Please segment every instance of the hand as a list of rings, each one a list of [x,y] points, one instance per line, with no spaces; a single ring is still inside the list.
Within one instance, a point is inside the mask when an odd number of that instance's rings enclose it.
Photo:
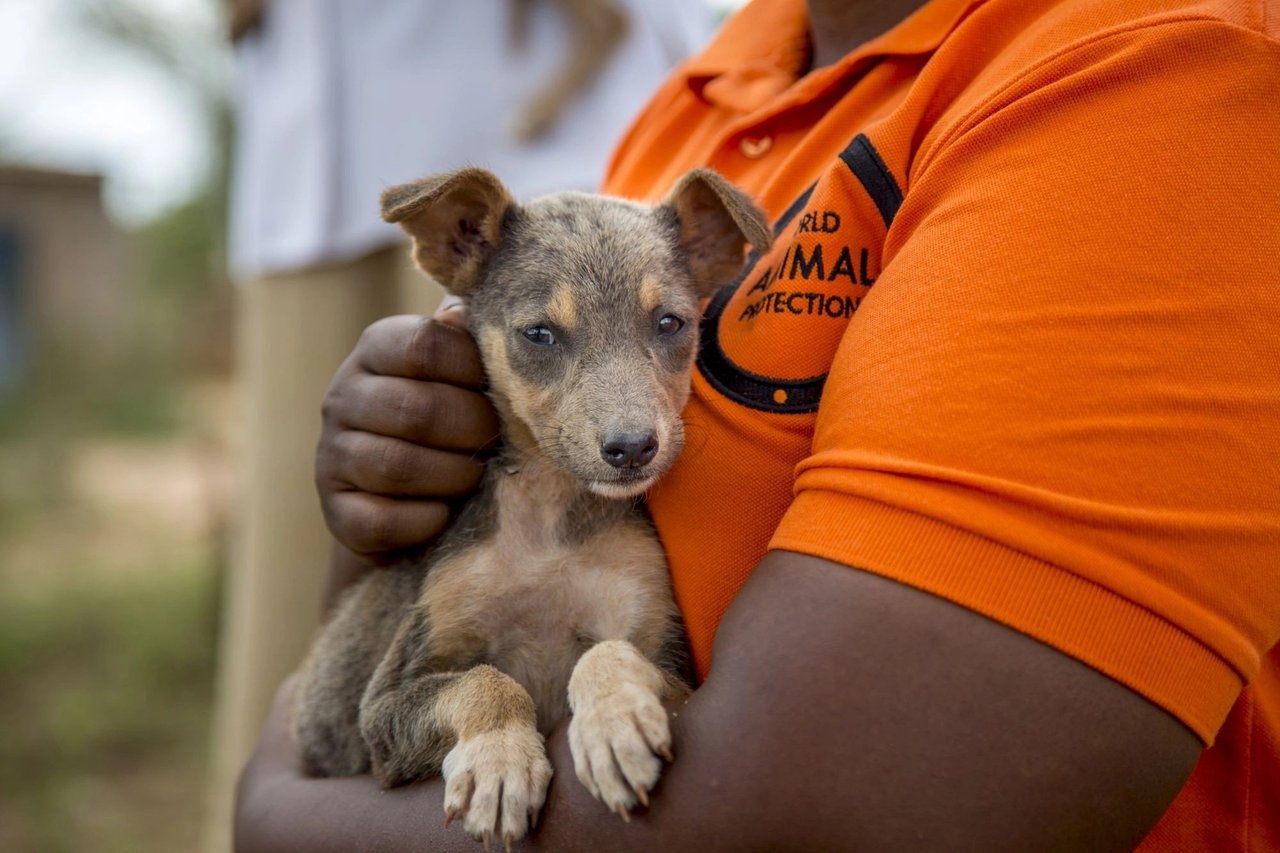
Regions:
[[[460,305],[446,303],[433,318],[406,315],[382,319],[368,327],[333,379],[323,404],[323,428],[316,455],[316,483],[326,521],[337,541],[370,563],[388,563],[402,552],[430,542],[443,532],[450,517],[450,503],[473,492],[484,470],[480,454],[499,439],[499,419],[482,391],[485,381],[478,349],[465,329]]]

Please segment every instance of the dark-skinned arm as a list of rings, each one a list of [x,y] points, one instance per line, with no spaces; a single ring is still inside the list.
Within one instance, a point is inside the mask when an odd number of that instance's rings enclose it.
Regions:
[[[526,847],[551,850],[857,849],[862,850],[1128,850],[1137,844],[1171,801],[1195,763],[1201,744],[1186,727],[1130,690],[1048,646],[944,600],[871,574],[803,555],[777,551],[766,557],[728,611],[717,636],[713,675],[673,717],[677,760],[667,769],[647,811],[625,824],[590,797],[575,778],[562,728],[548,742],[556,774],[539,826]],[[370,777],[334,780],[304,779],[285,729],[281,701],[241,782],[237,817],[238,851],[477,850],[459,827],[443,828],[439,780],[384,793]]]

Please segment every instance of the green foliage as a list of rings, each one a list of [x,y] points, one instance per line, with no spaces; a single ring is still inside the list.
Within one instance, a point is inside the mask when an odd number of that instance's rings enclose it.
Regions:
[[[178,425],[176,344],[164,339],[178,336],[160,329],[150,336],[136,336],[125,348],[106,357],[85,355],[72,341],[56,342],[45,348],[31,375],[9,398],[0,401],[0,442],[30,436],[35,437],[47,446],[57,441],[92,433],[139,435],[169,434]]]
[[[224,258],[224,210],[220,192],[207,191],[151,222],[133,236],[144,297],[189,298],[225,282]]]
[[[74,0],[73,28],[155,65],[200,96],[215,151],[206,186],[198,195],[129,233],[128,334],[91,347],[43,328],[22,385],[0,400],[0,851],[159,851],[195,849],[202,810],[212,701],[218,577],[211,546],[194,533],[176,547],[171,532],[138,523],[136,509],[91,504],[77,485],[85,475],[71,459],[75,448],[116,436],[170,439],[191,426],[186,394],[192,338],[200,336],[208,304],[225,291],[226,157],[231,135],[225,88],[228,48],[219,31],[189,23],[182,10],[165,18],[138,0]],[[8,129],[0,123],[0,152],[7,147]],[[216,345],[230,336],[210,336]]]
[[[0,786],[30,834],[35,850],[81,850],[90,836],[95,849],[138,849],[136,834],[148,824],[143,814],[115,828],[109,812],[120,807],[109,794],[101,814],[95,814],[91,802],[79,801],[84,786],[110,788],[137,775],[138,768],[172,762],[176,751],[189,766],[202,766],[211,699],[215,621],[215,573],[207,566],[188,566],[160,575],[88,580],[36,595],[9,595],[0,601],[0,727],[7,733],[0,741]],[[127,808],[147,808],[135,797],[121,800]]]

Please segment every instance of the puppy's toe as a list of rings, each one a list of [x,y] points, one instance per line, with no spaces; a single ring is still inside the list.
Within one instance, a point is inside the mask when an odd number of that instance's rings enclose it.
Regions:
[[[451,774],[447,770],[444,774],[446,786],[444,802],[445,822],[445,827],[467,812],[474,787],[474,778],[469,770],[457,770]]]
[[[447,822],[461,816],[467,832],[488,847],[496,835],[508,846],[525,836],[530,822],[545,801],[546,790],[552,773],[551,767],[546,758],[541,735],[531,727],[517,726],[484,733],[460,740],[445,758],[442,771],[446,781],[445,813]]]
[[[625,819],[638,802],[647,804],[647,797],[660,776],[662,763],[654,751],[670,750],[670,732],[666,713],[655,695],[640,687],[629,685],[614,694],[600,697],[575,713],[570,724],[570,745],[578,777],[594,796]]]
[[[513,773],[503,777],[501,812],[500,820],[503,844],[509,849],[513,842],[523,837],[529,827],[535,825],[537,816],[545,802],[547,788],[552,774],[551,766],[544,756],[540,756],[524,773]]]
[[[614,758],[631,790],[636,791],[643,789],[647,792],[657,781],[661,773],[662,765],[661,761],[653,752],[637,726],[633,724],[631,732],[618,732],[612,743]]]
[[[644,703],[634,709],[634,719],[638,731],[651,751],[669,761],[674,760],[669,716],[667,711],[654,696],[652,701]]]

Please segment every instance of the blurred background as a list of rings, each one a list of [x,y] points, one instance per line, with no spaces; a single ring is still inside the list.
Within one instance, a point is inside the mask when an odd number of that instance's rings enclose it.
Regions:
[[[228,700],[228,633],[238,630],[228,589],[236,570],[246,411],[237,306],[247,285],[235,282],[228,268],[231,188],[244,69],[229,33],[232,16],[258,4],[230,0],[0,0],[0,851],[195,851],[224,849],[228,789],[245,748],[214,724],[216,703]],[[235,280],[281,271],[243,249]],[[492,7],[495,21],[507,18],[506,3],[535,0],[455,0],[461,6]],[[240,228],[253,232],[252,192],[243,190]],[[637,106],[661,76],[633,80]],[[665,45],[668,65],[701,44]],[[346,201],[376,219],[376,195]],[[722,17],[736,2],[707,2],[708,21]],[[260,711],[251,701],[243,715],[253,726]],[[303,400],[318,424],[318,397]],[[344,0],[304,0],[313,10]],[[301,596],[309,618],[314,598]]]
[[[79,0],[0,0],[0,850],[198,850],[209,748],[220,575],[224,571],[235,430],[231,388],[232,297],[226,273],[227,169],[230,134],[231,51],[218,5],[211,0],[83,2]]]

